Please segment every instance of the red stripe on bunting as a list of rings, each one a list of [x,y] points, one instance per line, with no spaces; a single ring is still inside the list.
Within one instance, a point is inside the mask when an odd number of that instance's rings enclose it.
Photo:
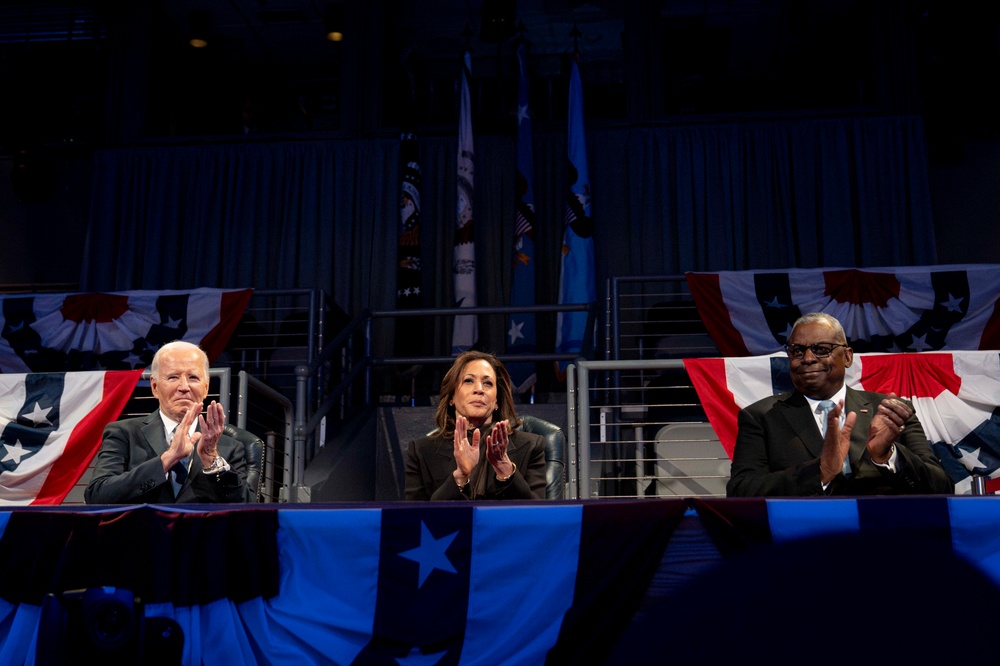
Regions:
[[[699,274],[690,272],[686,274],[686,279],[701,318],[722,356],[749,356],[750,352],[741,334],[731,320],[729,310],[721,293],[720,275],[716,273],[712,274]]]
[[[221,299],[219,317],[219,322],[199,343],[212,363],[221,353],[229,342],[246,309],[254,289],[243,290],[221,293]]]
[[[30,504],[34,505],[60,505],[85,471],[102,443],[102,433],[108,423],[118,418],[130,397],[143,371],[139,369],[134,371],[109,371],[104,374],[103,397],[99,404],[77,423],[69,437],[63,452],[52,464],[40,491]],[[63,400],[71,400],[72,396],[64,396]]]
[[[739,409],[734,395],[728,388],[725,359],[719,358],[701,358],[699,359],[684,359],[685,367],[714,431],[731,459],[733,455],[738,427],[737,420]]]
[[[922,352],[918,354],[867,355],[863,358],[861,384],[864,390],[885,393],[893,392],[907,398],[936,398],[943,393],[949,392],[957,396],[963,380],[954,372],[954,361],[951,354]]]

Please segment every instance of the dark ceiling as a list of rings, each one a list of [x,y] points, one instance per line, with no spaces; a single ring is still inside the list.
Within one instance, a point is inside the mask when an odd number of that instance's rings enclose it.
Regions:
[[[936,0],[871,3],[857,0],[651,0],[646,2],[558,0],[177,0],[82,0],[46,1],[0,0],[0,153],[27,142],[89,145],[144,138],[225,134],[239,130],[241,114],[250,109],[262,130],[329,132],[393,132],[411,106],[427,126],[447,128],[454,118],[454,85],[463,49],[472,49],[480,113],[501,127],[510,114],[514,36],[520,28],[530,45],[534,105],[542,122],[561,118],[568,59],[576,43],[588,93],[588,116],[618,122],[662,122],[723,115],[814,111],[924,113],[931,124],[961,120],[965,131],[991,132],[997,112],[991,91],[997,80],[997,9]],[[324,39],[325,15],[332,4],[343,21],[344,40],[337,44]],[[186,43],[198,16],[209,18],[209,46],[197,52]],[[134,116],[142,119],[131,137],[120,129]]]

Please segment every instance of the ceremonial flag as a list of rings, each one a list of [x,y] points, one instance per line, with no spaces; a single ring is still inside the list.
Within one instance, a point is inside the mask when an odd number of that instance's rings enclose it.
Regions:
[[[222,352],[243,315],[253,290],[196,289],[189,291],[144,291],[14,296],[0,296],[0,372],[12,373],[112,369],[146,368],[159,346],[174,340],[184,340],[200,345],[212,361]]]
[[[574,56],[571,69],[569,93],[568,134],[569,187],[565,213],[561,263],[559,304],[590,303],[596,302],[595,264],[593,238],[594,225],[591,216],[591,195],[585,135],[582,85],[577,62]],[[556,353],[581,352],[587,332],[588,312],[559,312],[557,318]],[[560,364],[561,370],[566,364]]]
[[[401,184],[400,207],[400,226],[397,250],[397,285],[396,304],[397,310],[423,308],[420,236],[420,188],[422,175],[418,158],[417,135],[412,132],[402,132],[400,149],[400,170]],[[402,328],[403,320],[399,320],[395,340],[395,349],[397,356],[414,356],[424,353],[422,327],[410,327],[403,333]]]
[[[846,384],[854,389],[885,393],[892,392],[911,401],[933,450],[956,485],[956,493],[971,493],[971,473],[980,474],[994,480],[1000,476],[1000,351],[957,351],[948,353],[899,354],[857,353],[845,376]],[[736,441],[738,411],[760,399],[792,389],[787,355],[777,354],[763,357],[685,359],[685,367],[716,434],[731,458]]]
[[[83,474],[101,444],[103,428],[119,416],[134,389],[143,370],[127,371],[20,374],[0,374],[0,505],[60,504]]]
[[[462,72],[457,163],[457,224],[454,239],[453,268],[455,300],[455,307],[477,307],[476,285],[473,203],[474,187],[474,150],[469,83],[471,76],[471,52],[465,51]],[[452,352],[457,354],[472,348],[478,339],[478,323],[475,315],[455,316],[453,327]]]
[[[400,152],[401,191],[400,200],[400,227],[397,251],[397,286],[396,305],[397,309],[410,309],[422,307],[422,292],[420,237],[420,199],[421,171],[418,154],[416,133],[404,132],[401,137]]]
[[[533,161],[531,119],[529,107],[529,91],[525,45],[523,41],[518,45],[517,54],[519,66],[519,85],[517,119],[517,200],[515,218],[513,262],[510,302],[511,306],[535,306],[535,209],[533,193]],[[508,325],[508,352],[512,354],[532,353],[536,351],[536,333],[534,312],[511,313]],[[535,364],[528,362],[515,362],[507,365],[511,377],[512,387],[516,394],[529,391],[536,382]]]
[[[782,350],[795,320],[802,314],[823,311],[841,321],[852,347],[861,352],[903,352],[910,351],[1000,349],[1000,265],[971,265],[867,269],[809,269],[781,271],[746,271],[711,273],[687,273],[687,281],[700,315],[722,356],[741,356],[766,354]]]

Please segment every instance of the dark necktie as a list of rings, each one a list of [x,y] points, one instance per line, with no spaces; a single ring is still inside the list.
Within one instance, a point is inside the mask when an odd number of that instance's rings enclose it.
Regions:
[[[185,457],[173,465],[170,470],[173,488],[176,496],[188,476],[188,467],[189,457]],[[171,432],[170,439],[172,442],[176,427]]]
[[[189,458],[185,458],[175,464],[171,469],[175,482],[180,486],[184,483],[188,475],[187,464]]]

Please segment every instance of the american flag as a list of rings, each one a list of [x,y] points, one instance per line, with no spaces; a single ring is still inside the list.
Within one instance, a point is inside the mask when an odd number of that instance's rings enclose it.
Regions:
[[[535,291],[536,259],[534,225],[535,221],[535,208],[533,190],[533,154],[526,47],[523,41],[518,45],[519,83],[517,121],[517,182],[518,200],[516,206],[510,306],[530,306],[535,304]],[[507,352],[514,354],[532,353],[536,351],[536,324],[534,312],[511,313],[508,323]],[[522,393],[531,389],[536,382],[537,377],[534,364],[529,362],[515,362],[507,365],[515,393]]]
[[[126,371],[18,374],[0,374],[0,505],[60,504],[86,469],[101,443],[103,427],[118,417],[132,393],[143,370]]]

